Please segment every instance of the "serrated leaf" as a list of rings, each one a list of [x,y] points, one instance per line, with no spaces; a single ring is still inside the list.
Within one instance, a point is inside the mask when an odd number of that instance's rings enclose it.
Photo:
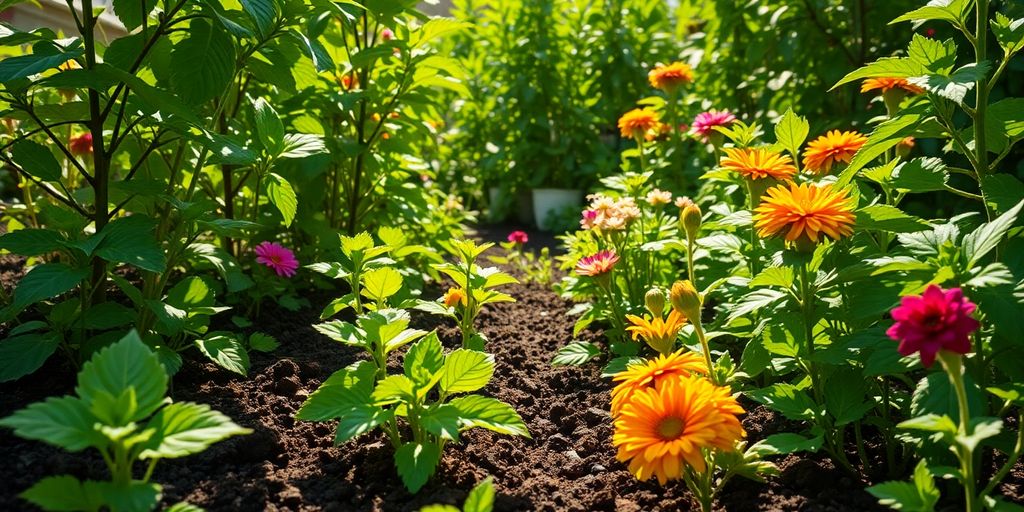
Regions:
[[[365,272],[361,277],[363,285],[362,291],[363,295],[375,301],[384,302],[388,298],[400,291],[403,283],[402,275],[396,270],[390,267],[380,267]]]
[[[899,165],[892,176],[892,183],[895,188],[902,191],[914,193],[919,193],[944,190],[949,177],[946,165],[941,159],[932,157],[918,158]]]
[[[454,399],[449,403],[459,410],[461,424],[463,429],[474,427],[484,428],[499,433],[520,436],[530,438],[529,433],[522,419],[511,406],[495,399],[476,395],[469,395]]]
[[[42,441],[72,452],[77,452],[89,447],[104,447],[104,439],[93,429],[97,420],[90,412],[87,404],[81,399],[69,396],[47,398],[45,401],[33,403],[9,416],[0,420],[0,426],[13,429],[16,435],[23,438]]]
[[[924,104],[916,104],[901,111],[898,117],[892,118],[878,125],[869,136],[867,142],[860,148],[846,168],[840,174],[834,185],[835,188],[844,188],[849,184],[860,170],[890,149],[894,147],[907,137],[913,135],[918,126],[928,117],[928,106]]]
[[[420,388],[426,387],[436,382],[435,377],[444,367],[445,359],[442,346],[436,332],[432,332],[427,336],[411,346],[404,359],[404,371],[406,376]]]
[[[228,33],[202,18],[195,18],[190,21],[187,38],[175,44],[171,52],[170,62],[171,66],[170,85],[182,100],[188,104],[200,104],[220,96],[231,82],[235,69],[235,50],[233,40]]]
[[[879,204],[864,207],[856,212],[856,228],[864,230],[878,230],[896,233],[916,232],[930,230],[930,226],[920,218],[907,214],[894,206]]]
[[[153,428],[156,432],[144,445],[140,458],[144,459],[181,457],[201,452],[214,443],[233,436],[252,433],[250,429],[240,427],[224,414],[211,409],[208,405],[184,402],[170,404],[160,410],[147,424],[146,428]]]
[[[281,213],[285,226],[290,226],[297,212],[298,203],[296,194],[292,186],[286,179],[275,173],[270,173],[266,179],[266,186],[267,196],[270,201],[278,210]]]
[[[397,450],[394,457],[397,470],[406,488],[412,493],[416,493],[428,480],[433,474],[440,459],[440,450],[436,444],[408,443],[403,445]]]
[[[362,361],[343,369],[339,370],[330,376],[303,404],[296,414],[296,419],[311,421],[324,421],[342,417],[354,408],[371,403],[371,395],[374,385],[374,377],[376,373],[376,367],[370,361]]]
[[[45,510],[65,512],[89,511],[100,510],[106,503],[97,486],[97,482],[83,482],[70,475],[61,475],[44,478],[22,493],[21,497]]]
[[[792,109],[788,109],[786,112],[775,126],[775,133],[777,141],[793,155],[798,155],[801,147],[809,134],[809,122],[804,118],[795,114]]]
[[[968,266],[974,266],[986,255],[998,246],[1003,237],[1015,223],[1024,205],[1024,199],[1009,210],[991,222],[984,224],[974,231],[965,236],[963,240],[963,248],[964,254],[968,260]]]
[[[206,357],[223,368],[246,377],[250,365],[249,356],[244,346],[232,333],[217,331],[208,334],[202,338],[195,340],[195,344]]]
[[[395,413],[394,409],[385,410],[372,404],[359,404],[346,411],[341,417],[336,432],[334,442],[336,446],[370,431],[382,424],[386,423],[392,419]]]
[[[261,332],[255,332],[249,335],[249,348],[262,352],[271,352],[279,347],[279,343],[275,337]]]
[[[589,342],[572,342],[557,351],[551,363],[554,366],[580,366],[600,355],[601,351],[599,347]]]
[[[162,405],[167,389],[168,378],[158,358],[133,330],[119,341],[99,351],[83,367],[78,375],[76,392],[85,404],[91,406],[93,401],[104,395],[118,397],[130,389],[133,393],[136,405],[134,413],[123,416],[125,422],[139,421],[150,416]],[[118,416],[124,411],[115,411]]]
[[[446,356],[443,369],[443,373],[440,382],[441,389],[447,393],[471,392],[483,388],[490,380],[494,371],[494,363],[493,356],[480,351],[465,349],[457,349]]]
[[[940,494],[928,469],[926,461],[922,459],[917,465],[912,482],[891,481],[869,487],[867,491],[878,499],[880,504],[898,510],[909,512],[932,512],[940,497]]]

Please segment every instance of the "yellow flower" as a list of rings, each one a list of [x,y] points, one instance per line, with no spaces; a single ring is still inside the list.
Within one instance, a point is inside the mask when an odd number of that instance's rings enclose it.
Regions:
[[[454,307],[461,304],[463,306],[467,305],[467,296],[465,292],[462,288],[450,288],[444,295],[442,300],[446,307]]]
[[[650,108],[643,108],[641,109],[634,109],[622,115],[618,121],[618,125],[621,134],[623,138],[643,139],[648,132],[658,128],[660,124],[658,113]]]
[[[640,363],[629,365],[626,370],[614,375],[612,380],[618,383],[611,393],[611,412],[614,417],[621,411],[623,404],[627,402],[634,393],[641,390],[654,387],[665,378],[684,378],[694,374],[706,375],[708,371],[704,358],[697,354],[682,349],[670,354],[663,354]]]
[[[909,83],[905,78],[887,77],[867,78],[862,84],[861,89],[861,93],[879,89],[884,93],[894,89],[901,89],[912,94],[919,94],[924,92],[923,88]]]
[[[687,318],[679,312],[674,310],[669,313],[668,320],[655,316],[651,320],[635,315],[626,315],[626,319],[633,325],[626,327],[626,331],[630,332],[634,341],[641,338],[650,346],[660,353],[664,354],[672,351],[678,333],[685,323]]]
[[[855,154],[867,141],[867,137],[855,131],[841,132],[837,130],[833,130],[810,142],[804,154],[804,167],[811,171],[820,174],[830,172],[833,164],[840,161],[849,163]]]
[[[762,179],[770,177],[782,181],[790,179],[798,172],[789,156],[763,148],[754,149],[748,148],[724,148],[725,155],[720,162],[720,167],[738,173],[744,178],[754,180]]]
[[[665,379],[655,387],[638,391],[623,406],[621,412],[614,422],[613,444],[617,449],[617,460],[629,463],[629,471],[642,482],[655,476],[662,485],[669,481],[681,478],[686,465],[698,472],[707,470],[703,449],[731,451],[746,434],[738,418],[744,411],[733,397],[729,388],[716,386],[703,377],[695,376]]]
[[[673,92],[679,87],[693,81],[693,72],[689,65],[679,62],[675,62],[667,65],[659,65],[650,71],[648,75],[649,81],[652,86],[666,92]]]
[[[837,240],[852,233],[854,221],[854,202],[844,190],[833,190],[832,185],[818,186],[807,184],[798,185],[791,183],[770,188],[767,192],[761,204],[755,210],[753,221],[760,237],[770,237],[788,229],[784,239],[790,242],[807,239],[815,244],[823,234]]]

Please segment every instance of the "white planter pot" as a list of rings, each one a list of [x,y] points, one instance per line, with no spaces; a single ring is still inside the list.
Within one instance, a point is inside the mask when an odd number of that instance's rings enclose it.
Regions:
[[[533,201],[533,212],[539,229],[543,231],[551,231],[555,227],[547,225],[549,213],[561,211],[570,207],[579,210],[582,206],[582,191],[575,189],[535,189],[532,191]]]

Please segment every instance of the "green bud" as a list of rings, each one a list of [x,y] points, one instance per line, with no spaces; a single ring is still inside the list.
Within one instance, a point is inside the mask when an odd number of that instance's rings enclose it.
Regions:
[[[659,287],[652,287],[645,295],[645,304],[649,312],[656,317],[662,318],[666,302],[666,298],[664,293]]]
[[[694,286],[689,280],[682,280],[673,284],[670,294],[670,299],[672,307],[687,317],[693,324],[700,323],[702,307],[702,300],[699,293]]]

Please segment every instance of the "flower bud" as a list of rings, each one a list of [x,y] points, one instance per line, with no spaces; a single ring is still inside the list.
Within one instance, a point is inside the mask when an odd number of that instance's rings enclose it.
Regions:
[[[690,280],[682,280],[673,284],[670,294],[670,300],[674,309],[686,316],[691,322],[695,324],[700,321],[701,316],[702,302],[700,295]]]
[[[695,240],[699,233],[702,222],[702,213],[700,208],[695,203],[691,202],[683,208],[681,212],[681,222],[689,240]]]
[[[648,310],[654,317],[659,318],[663,316],[666,300],[664,292],[659,287],[652,287],[645,295],[645,305]]]
[[[897,144],[896,148],[896,152],[899,157],[904,159],[908,157],[913,149],[915,145],[915,137],[906,137]]]
[[[465,291],[460,288],[450,288],[444,295],[442,299],[443,302],[446,307],[455,307],[459,305],[465,306],[467,303],[467,297]]]

